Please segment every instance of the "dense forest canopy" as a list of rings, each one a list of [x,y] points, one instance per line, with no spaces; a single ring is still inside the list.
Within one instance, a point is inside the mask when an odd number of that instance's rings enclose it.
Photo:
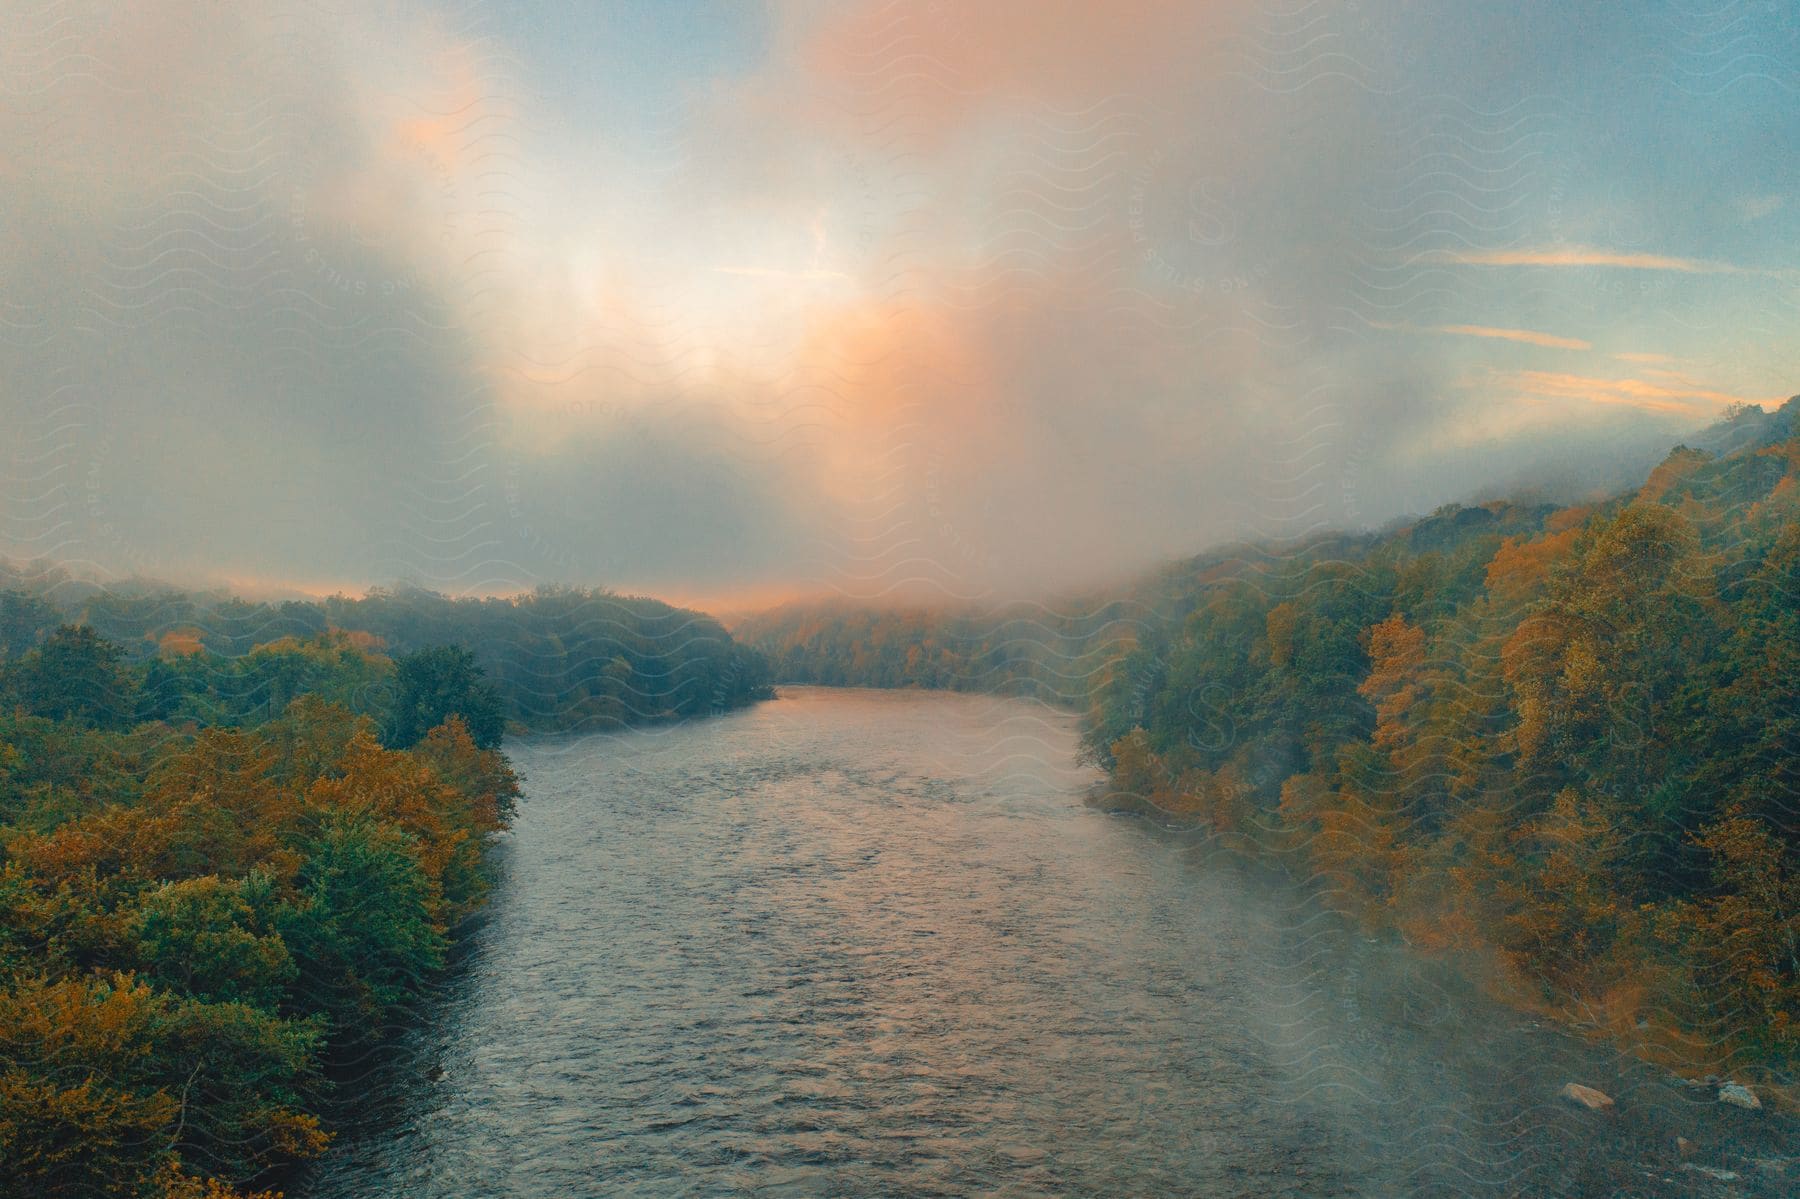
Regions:
[[[505,729],[595,729],[723,711],[768,694],[765,664],[702,614],[596,591],[549,588],[519,599],[455,600],[415,589],[274,605],[168,591],[85,588],[56,572],[16,570],[0,597],[0,1163],[0,1194],[43,1197],[119,1194],[165,1199],[227,1199],[327,1145],[328,1063],[361,1054],[427,992],[458,923],[480,905],[488,886],[484,847],[505,823],[519,786],[498,749]]]
[[[489,836],[504,826],[519,784],[492,742],[495,699],[463,650],[447,678],[437,650],[392,662],[345,633],[288,639],[234,660],[191,649],[173,659],[197,673],[170,677],[162,656],[136,663],[88,626],[61,624],[12,637],[0,674],[0,1154],[0,1194],[45,1197],[115,1194],[171,1199],[226,1199],[277,1169],[320,1153],[329,1141],[327,1063],[360,1053],[418,1001],[443,963],[452,930],[481,903],[488,886],[484,855]],[[395,709],[438,716],[428,730],[394,719]],[[52,614],[10,595],[7,613]],[[471,733],[486,711],[488,745]]]
[[[496,691],[503,719],[528,730],[590,730],[733,709],[768,694],[768,672],[762,657],[740,645],[711,617],[652,599],[620,596],[598,589],[545,587],[518,597],[452,598],[417,588],[375,590],[362,597],[262,602],[148,586],[102,588],[78,582],[57,569],[16,565],[0,570],[0,646],[13,657],[37,644],[58,624],[70,620],[122,648],[130,659],[149,662],[138,714],[148,719],[202,718],[212,723],[238,721],[253,709],[276,714],[297,694],[315,691],[330,674],[336,698],[356,711],[370,711],[391,681],[381,670],[333,674],[365,652],[397,658],[443,645],[467,649]]]
[[[1296,543],[1233,547],[1168,567],[1111,601],[993,614],[796,606],[741,623],[737,633],[768,656],[779,680],[1011,691],[1080,707],[1087,752],[1110,773],[1112,799],[1200,821],[1243,850],[1286,862],[1344,909],[1426,945],[1489,954],[1514,995],[1670,1060],[1727,1062],[1792,1084],[1800,1047],[1800,405],[1798,397],[1773,414],[1747,408],[1673,451],[1634,492],[1574,506],[1522,500],[1451,506],[1376,534],[1327,534]]]

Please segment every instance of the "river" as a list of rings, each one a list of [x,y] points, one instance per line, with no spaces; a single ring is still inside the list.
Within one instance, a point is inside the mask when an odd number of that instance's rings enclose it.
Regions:
[[[508,748],[528,780],[485,921],[471,935],[428,1022],[398,1038],[354,1080],[354,1129],[290,1192],[313,1199],[738,1195],[883,1196],[1782,1195],[1800,1184],[1786,1120],[1720,1105],[1705,1091],[1486,1001],[1442,966],[1348,929],[1287,886],[1234,865],[1199,838],[1084,804],[1099,774],[1076,764],[1073,718],[1032,704],[978,696],[788,688],[780,699],[715,720],[598,736],[526,739]],[[1600,1087],[1619,1101],[1613,1113],[1591,1113],[1556,1096],[1567,1080]]]

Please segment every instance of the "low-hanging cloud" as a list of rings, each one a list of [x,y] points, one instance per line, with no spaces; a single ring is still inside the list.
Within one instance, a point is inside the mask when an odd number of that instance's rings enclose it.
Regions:
[[[1795,125],[1780,79],[1745,77],[1723,101],[1692,89],[1668,42],[1623,16],[1425,19],[1392,5],[1299,13],[1242,2],[953,6],[924,1],[773,5],[712,57],[648,62],[628,40],[527,37],[511,9],[470,16],[418,2],[343,14],[272,0],[233,6],[67,4],[0,30],[13,87],[0,114],[1,216],[0,413],[15,436],[0,465],[0,554],[59,558],[101,572],[351,587],[399,578],[458,591],[506,591],[558,579],[705,598],[747,591],[994,598],[1084,583],[1231,536],[1291,536],[1432,506],[1561,454],[1577,490],[1581,463],[1639,457],[1732,404],[1791,392],[1792,246],[1794,167],[1744,150],[1770,121]],[[633,102],[609,106],[538,81],[612,73]],[[1742,175],[1712,209],[1691,200],[1696,180]],[[1606,72],[1578,51],[1606,45]]]

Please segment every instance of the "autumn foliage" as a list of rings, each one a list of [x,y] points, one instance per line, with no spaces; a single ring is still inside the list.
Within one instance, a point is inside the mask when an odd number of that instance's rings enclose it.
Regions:
[[[1678,448],[1637,493],[1579,509],[1527,504],[1454,505],[1382,536],[1328,538],[1193,573],[1181,625],[1159,627],[1095,675],[1086,722],[1089,751],[1111,770],[1114,790],[1152,797],[1164,809],[1211,822],[1233,842],[1286,861],[1343,910],[1431,947],[1489,954],[1517,997],[1670,1059],[1713,1062],[1790,1083],[1800,1059],[1800,480],[1799,402],[1771,421],[1787,437],[1721,456]]]
[[[146,682],[171,664],[235,679],[239,668],[184,645],[136,667],[90,630],[62,629],[40,639],[0,669],[9,704],[0,714],[0,1163],[0,1194],[39,1197],[114,1195],[182,1199],[232,1199],[327,1146],[327,1061],[393,1026],[441,969],[451,931],[484,897],[483,847],[508,816],[518,784],[497,750],[480,748],[454,713],[405,751],[382,746],[375,716],[347,705],[390,669],[370,643],[331,638],[261,651],[295,661],[302,690],[269,718],[264,696],[250,707],[222,704],[233,724],[207,727],[205,703],[189,706],[180,721],[133,721]]]

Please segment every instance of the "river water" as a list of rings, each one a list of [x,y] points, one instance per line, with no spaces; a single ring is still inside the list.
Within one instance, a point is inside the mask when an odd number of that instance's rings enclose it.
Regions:
[[[1025,702],[962,695],[785,689],[780,699],[716,720],[602,736],[527,740],[508,747],[528,782],[485,923],[473,933],[428,1023],[393,1042],[356,1077],[353,1128],[292,1192],[315,1199],[732,1195],[880,1196],[1781,1195],[1800,1185],[1788,1122],[1719,1105],[1712,1095],[1489,1003],[1437,965],[1348,929],[1287,886],[1236,867],[1199,839],[1084,804],[1099,775],[1076,764],[1073,719]],[[1567,1080],[1599,1087],[1619,1100],[1613,1113],[1591,1113],[1556,1098]]]

